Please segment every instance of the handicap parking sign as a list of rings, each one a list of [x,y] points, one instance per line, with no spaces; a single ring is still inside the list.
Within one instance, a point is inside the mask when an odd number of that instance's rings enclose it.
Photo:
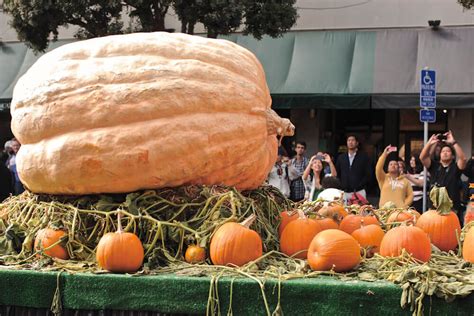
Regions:
[[[429,70],[423,69],[425,70],[421,70],[420,83],[420,107],[425,108],[436,108],[436,72],[433,70]]]

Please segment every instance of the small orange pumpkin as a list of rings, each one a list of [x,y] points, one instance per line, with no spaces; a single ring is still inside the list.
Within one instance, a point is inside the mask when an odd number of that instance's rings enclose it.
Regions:
[[[289,256],[293,256],[297,258],[303,259],[307,259],[307,250],[311,242],[315,235],[321,231],[321,228],[317,221],[307,218],[302,210],[298,210],[299,218],[289,223],[286,227],[281,236],[280,243],[280,248],[282,252]]]
[[[284,211],[280,213],[280,217],[281,219],[279,229],[279,235],[281,238],[282,233],[285,228],[287,224],[296,219],[299,217],[298,212],[294,211]]]
[[[468,262],[473,263],[474,263],[474,225],[473,225],[464,236],[463,249],[462,248],[463,259]]]
[[[383,238],[385,234],[381,227],[375,224],[365,225],[363,220],[360,228],[355,230],[351,235],[359,242],[360,246],[366,250],[366,257],[370,258],[376,253],[380,252],[380,245]]]
[[[320,225],[321,229],[321,231],[329,229],[337,229],[339,228],[339,224],[334,220],[330,218],[329,218],[320,217],[315,219],[318,224]]]
[[[458,240],[457,235],[461,233],[461,228],[459,220],[456,214],[451,210],[452,206],[452,202],[448,195],[446,188],[442,187],[441,188],[435,187],[430,191],[430,197],[436,210],[430,210],[422,214],[415,225],[424,230],[429,236],[432,243],[442,251],[448,251],[456,249],[458,245]]]
[[[206,259],[206,253],[205,249],[197,245],[189,245],[185,253],[185,261],[192,264],[202,262]]]
[[[350,214],[345,217],[341,222],[339,226],[339,229],[351,235],[355,230],[360,228],[363,221],[365,225],[369,225],[373,224],[380,225],[378,220],[373,214],[373,210],[366,207],[361,208],[360,214],[356,215],[357,214]]]
[[[430,260],[431,256],[431,244],[428,235],[421,229],[415,226],[408,226],[405,224],[391,229],[387,232],[382,240],[380,247],[380,254],[385,257],[396,257],[402,254],[402,250],[404,249],[416,259],[422,262],[426,262]]]
[[[119,210],[118,215],[118,228],[116,232],[110,232],[106,234],[101,238],[97,247],[96,258],[100,267],[111,272],[136,272],[142,265],[144,257],[144,250],[141,241],[135,234],[126,232],[123,231],[121,221],[121,213]]]
[[[335,202],[331,202],[326,206],[322,207],[318,212],[318,214],[324,217],[330,218],[334,220],[338,223],[345,217],[348,215],[347,211],[345,210],[343,205],[339,203]]]
[[[332,269],[337,272],[342,272],[351,270],[359,263],[361,258],[360,253],[360,247],[358,242],[350,235],[342,231],[334,229],[329,229],[321,232],[316,235],[309,246],[307,259],[311,269],[318,271],[328,271]]]
[[[35,238],[34,247],[35,251],[47,248],[56,243],[64,236],[66,235],[66,232],[61,230],[56,230],[49,228],[45,228],[38,231]],[[64,259],[65,260],[69,259],[69,255],[66,249],[62,245],[58,244],[49,249],[42,251],[47,255],[54,258]]]
[[[419,219],[420,215],[416,210],[412,209],[407,209],[409,210],[397,210],[391,213],[387,220],[387,224],[390,228],[398,226],[403,222],[407,221],[411,221],[415,222]]]
[[[241,223],[229,222],[219,227],[212,237],[210,245],[210,258],[215,265],[231,265],[241,266],[262,256],[262,242],[261,238],[256,231],[249,229],[250,226],[256,218],[256,214],[253,214]]]

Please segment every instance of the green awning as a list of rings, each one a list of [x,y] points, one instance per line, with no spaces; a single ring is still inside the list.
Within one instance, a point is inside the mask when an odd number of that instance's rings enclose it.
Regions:
[[[252,37],[238,34],[222,37],[237,43],[254,52],[263,65],[275,108],[418,108],[419,72],[425,65],[437,71],[437,87],[438,99],[445,107],[464,108],[474,108],[474,27],[449,27],[434,31],[429,28],[407,29],[352,30],[330,31],[300,31],[290,32],[277,39],[266,37],[259,41]],[[0,100],[11,100],[14,85],[18,79],[38,58],[22,43],[5,43],[0,48]],[[65,40],[51,43],[50,50],[73,40]]]

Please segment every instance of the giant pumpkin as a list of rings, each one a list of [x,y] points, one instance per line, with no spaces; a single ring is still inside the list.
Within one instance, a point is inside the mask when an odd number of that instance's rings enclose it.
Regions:
[[[157,32],[110,36],[71,43],[60,47],[42,56],[15,85],[11,108],[13,132],[22,145],[17,157],[17,168],[22,181],[32,192],[56,194],[78,194],[128,192],[140,189],[167,187],[191,184],[223,184],[251,190],[262,184],[276,159],[278,142],[276,135],[293,135],[294,127],[289,120],[280,118],[271,108],[271,99],[262,66],[252,53],[240,46],[229,41],[203,38],[198,36]]]

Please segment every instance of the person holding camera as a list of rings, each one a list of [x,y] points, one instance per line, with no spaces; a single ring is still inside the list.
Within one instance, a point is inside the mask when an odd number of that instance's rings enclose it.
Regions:
[[[303,174],[302,179],[304,181],[306,190],[305,195],[305,199],[312,201],[316,200],[320,192],[324,190],[322,183],[325,176],[329,175],[333,177],[337,176],[336,168],[331,158],[328,154],[324,154],[320,155],[316,155],[311,158],[309,163]],[[330,174],[326,174],[324,170],[327,164],[330,168]]]
[[[278,157],[268,176],[267,180],[268,184],[277,188],[286,198],[290,198],[290,181],[297,179],[299,175],[296,169],[291,165],[290,160],[284,149],[280,147],[278,150]]]
[[[446,187],[447,192],[453,203],[453,208],[462,223],[462,210],[460,193],[461,185],[461,172],[465,169],[467,161],[464,152],[454,137],[451,131],[449,131],[443,134],[433,134],[423,149],[420,155],[420,159],[422,163],[428,170],[431,176],[431,186]],[[438,162],[430,158],[430,150],[438,144],[441,144],[440,160]]]
[[[379,206],[381,207],[388,202],[392,202],[399,208],[408,208],[411,204],[413,200],[413,192],[411,184],[400,172],[400,167],[397,159],[390,160],[388,164],[387,173],[384,170],[384,165],[388,155],[392,152],[396,152],[397,148],[390,145],[385,148],[376,165],[376,176],[380,190],[380,195]]]

